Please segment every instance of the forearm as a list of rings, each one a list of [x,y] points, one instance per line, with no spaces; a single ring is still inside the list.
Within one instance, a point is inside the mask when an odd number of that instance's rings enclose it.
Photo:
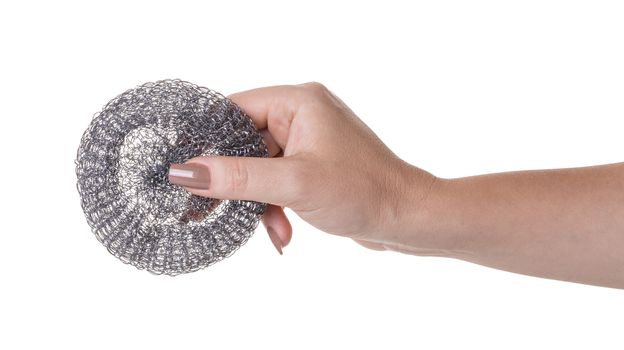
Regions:
[[[514,272],[543,277],[615,287],[624,288],[624,163],[584,168],[504,173],[448,180],[438,180],[425,198],[420,198],[415,206],[421,211],[407,220],[413,225],[411,231],[396,235],[394,248],[427,254],[444,255]],[[425,242],[421,251],[417,248],[420,242]]]

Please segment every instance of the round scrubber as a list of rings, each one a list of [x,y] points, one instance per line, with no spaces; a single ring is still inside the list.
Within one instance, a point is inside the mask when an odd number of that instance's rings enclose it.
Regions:
[[[107,104],[94,117],[81,139],[76,161],[77,186],[85,216],[96,238],[114,255],[124,262],[157,274],[174,275],[198,270],[229,256],[249,239],[267,205],[249,201],[225,200],[221,201],[194,195],[168,181],[168,171],[171,163],[182,163],[193,157],[206,155],[268,157],[267,148],[250,118],[235,104],[217,92],[181,80],[164,80],[153,83],[148,83],[122,93]]]

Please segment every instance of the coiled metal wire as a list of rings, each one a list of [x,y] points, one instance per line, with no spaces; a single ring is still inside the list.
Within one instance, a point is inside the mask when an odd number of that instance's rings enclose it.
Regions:
[[[246,242],[255,229],[266,205],[262,203],[232,200],[220,201],[193,195],[168,181],[168,170],[171,163],[181,163],[198,155],[214,155],[264,157],[268,156],[267,148],[250,118],[235,104],[217,92],[181,80],[163,80],[152,83],[147,83],[125,92],[113,99],[96,114],[82,137],[76,159],[77,186],[86,219],[97,239],[115,256],[124,262],[157,274],[175,275],[195,271],[210,265],[230,255]]]

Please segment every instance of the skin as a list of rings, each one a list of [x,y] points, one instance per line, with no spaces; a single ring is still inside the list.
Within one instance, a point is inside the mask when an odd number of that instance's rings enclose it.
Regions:
[[[242,199],[271,203],[262,220],[279,253],[291,240],[292,228],[282,208],[288,207],[306,221],[322,231],[350,238],[370,249],[396,251],[410,254],[456,258],[508,271],[535,276],[619,288],[624,288],[624,163],[583,168],[504,173],[454,179],[442,179],[403,161],[393,154],[371,130],[339,99],[320,83],[310,83],[296,86],[278,86],[255,89],[230,96],[253,120],[261,131],[272,158],[198,157],[186,162],[205,167],[209,176],[208,189],[186,188],[194,194],[221,199]]]

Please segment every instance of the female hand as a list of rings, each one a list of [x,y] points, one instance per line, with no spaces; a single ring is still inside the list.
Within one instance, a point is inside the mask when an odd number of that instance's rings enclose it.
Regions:
[[[170,175],[170,182],[184,186],[196,195],[222,199],[240,199],[271,203],[262,219],[272,240],[279,253],[291,241],[292,229],[282,207],[288,207],[309,223],[323,231],[352,238],[369,248],[384,249],[384,243],[392,244],[392,234],[398,234],[397,227],[407,204],[412,214],[435,180],[433,176],[409,165],[395,156],[379,139],[345,104],[320,83],[308,83],[303,85],[266,87],[235,94],[229,97],[250,116],[260,130],[268,147],[271,159],[214,156],[193,158],[186,163],[172,165],[172,169],[191,170],[182,173],[189,174],[187,178]]]
[[[399,160],[346,105],[319,83],[310,83],[298,86],[281,86],[258,89],[232,95],[231,99],[242,107],[260,128],[272,158],[196,157],[183,164],[172,165],[171,169],[184,169],[187,177],[170,176],[170,182],[184,186],[193,194],[222,199],[244,199],[271,203],[262,221],[279,253],[292,237],[292,228],[282,209],[288,206],[306,221],[323,231],[352,238],[368,248],[393,250],[419,255],[431,255],[457,258],[509,271],[550,278],[624,288],[624,196],[624,163],[584,168],[503,173],[447,180],[439,178]]]

